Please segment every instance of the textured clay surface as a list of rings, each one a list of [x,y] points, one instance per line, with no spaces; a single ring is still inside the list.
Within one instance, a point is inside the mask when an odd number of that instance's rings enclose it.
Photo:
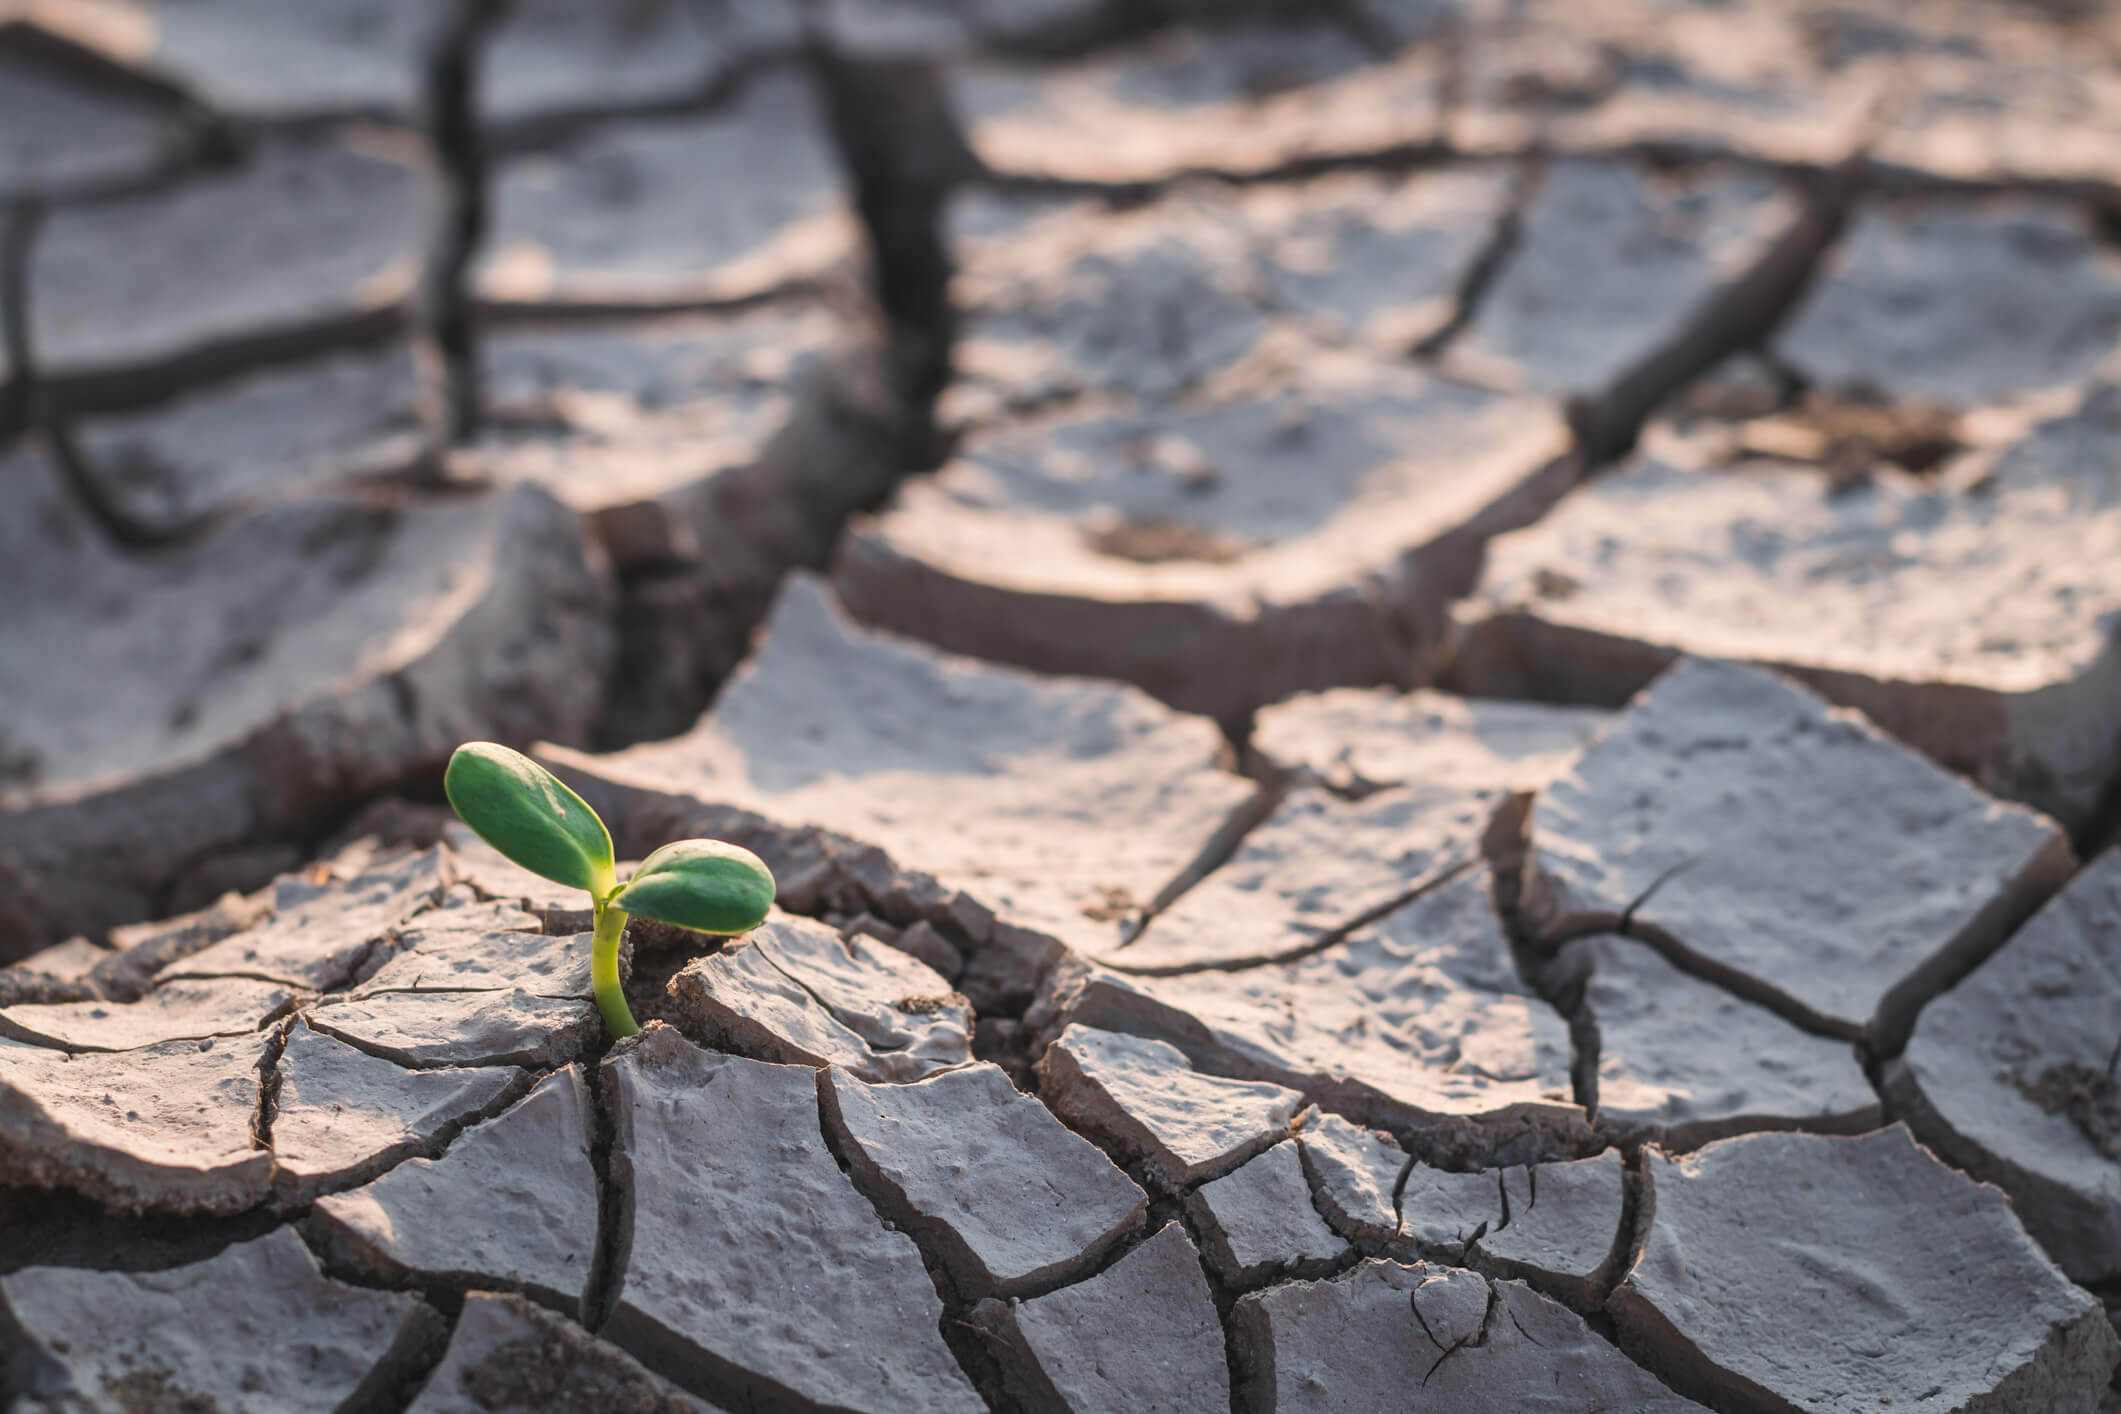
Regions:
[[[2121,715],[2121,6],[2044,0],[0,0],[0,1405],[12,1414],[691,1414],[703,1412],[2113,1414],[2121,1355]],[[608,825],[620,880],[673,840],[728,840],[767,862],[777,897],[760,927],[724,937],[634,915],[617,956],[634,1035],[595,995],[590,895],[515,864],[452,817],[441,777],[461,742],[495,741],[546,762]]]
[[[939,1304],[912,1239],[887,1229],[838,1168],[820,1134],[816,1076],[808,1067],[774,1065],[701,1051],[668,1029],[655,1029],[606,1063],[617,1138],[613,1157],[633,1193],[632,1266],[604,1334],[654,1367],[688,1371],[723,1403],[807,1399],[863,1409],[976,1409],[982,1406],[938,1335]]]
[[[1935,1409],[2097,1409],[2097,1379],[2117,1361],[2117,1340],[2097,1299],[2068,1282],[2013,1218],[2003,1194],[1944,1167],[1897,1126],[1855,1139],[1765,1133],[1726,1140],[1681,1159],[1649,1158],[1656,1208],[1646,1247],[1608,1303],[1626,1341],[1638,1344],[1668,1368],[1694,1370],[1724,1398],[1805,1407],[1836,1401],[1871,1406],[1914,1390]],[[1732,1319],[1748,1293],[1774,1303],[1798,1334],[1789,1342],[1759,1343]]]

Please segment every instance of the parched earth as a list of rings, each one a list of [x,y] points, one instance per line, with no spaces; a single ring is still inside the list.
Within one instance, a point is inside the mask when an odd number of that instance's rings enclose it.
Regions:
[[[26,1414],[545,1411],[1643,1411],[2104,1414],[2121,1398],[2121,646],[2121,20],[2068,0],[743,1],[21,0],[0,9],[0,1167],[0,1404]],[[503,861],[440,806],[440,767],[471,737],[531,748],[600,810],[625,860],[693,834],[755,849],[780,883],[767,923],[729,942],[635,921],[622,960],[641,1035],[612,1043],[590,995],[586,899]]]

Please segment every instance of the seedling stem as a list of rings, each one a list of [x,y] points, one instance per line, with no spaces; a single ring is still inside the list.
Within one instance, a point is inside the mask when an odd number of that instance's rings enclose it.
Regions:
[[[637,1034],[639,1029],[625,998],[619,970],[619,952],[628,914],[608,901],[599,901],[594,906],[594,929],[591,960],[591,978],[594,995],[608,1030],[616,1040]]]

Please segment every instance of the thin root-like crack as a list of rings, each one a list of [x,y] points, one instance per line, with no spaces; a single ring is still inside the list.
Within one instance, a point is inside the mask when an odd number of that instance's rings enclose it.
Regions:
[[[1542,1349],[1546,1348],[1544,1343],[1535,1338],[1526,1330],[1513,1311],[1507,1308],[1503,1308],[1522,1338],[1534,1346]]]
[[[1198,853],[1144,905],[1138,917],[1132,921],[1116,951],[1123,950],[1140,940],[1156,917],[1174,905],[1179,899],[1231,860],[1252,832],[1267,821],[1285,797],[1288,786],[1287,778],[1278,777],[1262,782],[1254,792],[1230,811]]]
[[[633,1212],[631,1187],[620,1181],[614,1160],[617,1144],[616,1098],[610,1091],[602,1060],[611,1047],[608,1033],[594,1055],[584,1056],[585,1080],[590,1099],[591,1157],[598,1195],[598,1219],[596,1244],[585,1278],[579,1323],[592,1332],[600,1329],[618,1303],[630,1261]]]
[[[1167,977],[1209,972],[1233,972],[1298,962],[1328,950],[1344,942],[1361,929],[1409,905],[1482,865],[1476,852],[1437,869],[1406,890],[1364,910],[1304,944],[1273,953],[1166,964],[1135,964],[1106,960],[1100,963],[1112,971],[1142,977]]]
[[[252,1124],[252,1148],[270,1152],[272,1148],[272,1128],[276,1113],[282,1080],[281,1059],[293,1028],[301,1023],[299,1015],[283,1014],[283,1018],[274,1025],[258,1064],[260,1081],[258,1101]]]
[[[1700,862],[1700,856],[1691,856],[1674,864],[1661,872],[1634,898],[1623,908],[1614,930],[1627,935],[1637,913],[1669,882],[1691,869]]]
[[[1432,361],[1442,356],[1453,342],[1477,320],[1488,297],[1515,256],[1521,244],[1526,210],[1544,180],[1544,155],[1535,153],[1519,159],[1510,190],[1485,242],[1464,271],[1454,293],[1452,310],[1446,319],[1415,342],[1407,352],[1417,360]]]

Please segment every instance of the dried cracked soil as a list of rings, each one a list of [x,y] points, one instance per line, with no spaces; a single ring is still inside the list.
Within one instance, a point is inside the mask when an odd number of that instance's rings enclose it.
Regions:
[[[782,0],[594,6],[555,0],[98,0],[0,11],[0,1404],[25,1414],[1332,1411],[2100,1414],[2121,1404],[2121,483],[2121,24],[2104,6],[2021,0],[1353,0],[1340,4]],[[756,850],[780,883],[770,918],[735,940],[634,921],[621,960],[641,1035],[612,1042],[590,996],[584,899],[516,868],[445,817],[435,783],[452,747],[478,737],[529,748],[600,810],[625,862],[689,834]]]

